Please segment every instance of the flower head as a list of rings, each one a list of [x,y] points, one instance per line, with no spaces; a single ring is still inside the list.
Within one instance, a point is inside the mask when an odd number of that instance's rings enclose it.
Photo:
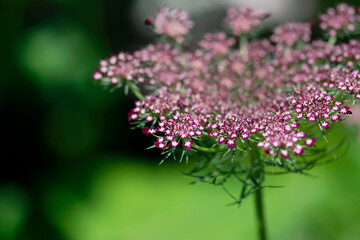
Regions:
[[[162,6],[158,11],[153,17],[147,18],[146,23],[148,25],[152,25],[156,33],[161,35],[165,35],[171,38],[180,43],[184,41],[184,36],[188,34],[189,29],[193,27],[194,23],[190,20],[187,13],[181,10],[177,9],[170,9],[166,6]]]
[[[151,44],[132,53],[120,53],[102,61],[93,76],[94,81],[107,83],[111,85],[129,84],[133,90],[138,83],[146,85],[152,89],[145,97],[136,102],[134,107],[129,114],[129,121],[143,129],[143,133],[158,138],[154,146],[165,151],[173,151],[177,149],[190,150],[203,144],[214,148],[218,151],[232,151],[235,156],[237,151],[259,150],[266,161],[291,161],[313,148],[318,137],[314,132],[324,134],[332,125],[344,120],[351,111],[346,99],[360,99],[360,74],[356,64],[360,59],[360,42],[354,39],[342,44],[332,45],[320,40],[310,41],[310,24],[290,23],[276,28],[270,39],[254,40],[244,44],[240,50],[234,47],[235,40],[222,32],[205,34],[194,49],[179,48],[168,43]],[[163,7],[149,22],[159,34],[164,34],[179,41],[192,25],[184,12]],[[267,14],[263,11],[232,8],[228,12],[225,22],[231,26],[235,35],[250,32]],[[339,5],[336,10],[329,10],[326,16],[349,15],[354,16],[350,21],[356,21],[356,11],[344,5]],[[317,131],[307,131],[309,125]],[[329,18],[321,17],[325,22]]]
[[[262,22],[260,21],[269,16],[268,12],[264,10],[254,10],[250,8],[231,8],[227,10],[227,15],[224,21],[225,23],[231,27],[233,35],[237,36],[241,34],[246,34],[250,32]]]
[[[279,44],[282,44],[288,46],[292,46],[297,42],[301,41],[308,42],[310,41],[310,35],[311,33],[310,24],[304,23],[306,24],[294,23],[287,23],[287,24],[280,26],[276,27],[274,31],[274,34],[271,36],[271,40]]]
[[[341,3],[335,8],[330,8],[326,13],[319,16],[320,24],[320,28],[327,31],[330,36],[336,36],[338,31],[342,30],[350,32],[354,32],[359,24],[360,22],[360,17],[359,13],[358,8],[352,7],[345,3]]]
[[[235,43],[235,39],[233,38],[228,38],[224,32],[221,32],[212,34],[209,33],[205,34],[204,38],[203,39],[199,41],[199,46],[206,50],[210,52],[212,56],[219,56],[228,54],[230,51],[230,47]]]

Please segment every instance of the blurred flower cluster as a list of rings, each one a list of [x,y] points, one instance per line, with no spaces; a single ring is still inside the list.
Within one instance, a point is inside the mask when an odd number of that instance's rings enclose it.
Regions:
[[[147,19],[146,23],[158,34],[164,37],[156,43],[130,53],[120,53],[102,61],[93,76],[94,80],[104,85],[112,85],[116,88],[123,86],[133,91],[139,98],[129,115],[130,121],[137,127],[142,128],[144,134],[156,136],[155,146],[169,155],[175,153],[175,149],[181,148],[183,158],[191,149],[215,154],[232,152],[230,159],[238,158],[245,152],[256,150],[257,158],[262,165],[284,166],[297,170],[297,164],[301,163],[305,152],[314,148],[316,140],[325,136],[333,124],[340,122],[351,113],[350,106],[355,100],[360,98],[360,74],[358,70],[360,61],[360,41],[353,39],[342,43],[333,39],[340,30],[343,34],[360,30],[360,16],[356,9],[345,4],[341,4],[334,9],[329,9],[326,14],[320,16],[320,28],[324,30],[324,39],[312,40],[310,23],[289,23],[275,28],[272,35],[264,39],[259,39],[254,35],[262,20],[270,15],[264,10],[230,8],[223,23],[230,28],[229,32],[206,33],[196,46],[187,47],[182,45],[185,36],[193,26],[186,13],[180,10],[163,7],[154,16]],[[147,92],[146,97],[140,93],[139,84],[143,85]],[[326,37],[331,36],[327,42]]]
[[[320,15],[319,20],[321,21],[320,28],[328,32],[329,35],[334,37],[341,32],[346,32],[351,33],[359,30],[360,16],[359,12],[359,8],[355,8],[344,3],[339,5],[335,8],[329,8],[326,14]]]

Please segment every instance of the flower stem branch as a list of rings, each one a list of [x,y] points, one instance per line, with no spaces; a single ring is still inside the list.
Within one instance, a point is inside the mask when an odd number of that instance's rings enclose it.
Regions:
[[[138,88],[133,85],[132,83],[126,82],[126,83],[129,87],[129,88],[138,99],[143,101],[144,100],[147,98],[140,92]]]
[[[335,36],[331,36],[328,41],[328,43],[330,46],[334,46],[337,40],[337,37]]]
[[[248,40],[246,35],[243,34],[239,36],[239,46],[240,54],[243,55],[247,55],[248,53],[246,47],[246,43],[247,45]]]
[[[195,145],[193,145],[193,149],[194,148],[200,151],[213,153],[218,152],[218,150],[210,148],[203,147]]]

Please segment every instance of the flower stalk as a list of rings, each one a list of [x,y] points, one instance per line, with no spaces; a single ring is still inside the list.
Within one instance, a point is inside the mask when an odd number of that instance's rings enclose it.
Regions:
[[[256,210],[257,224],[258,234],[259,240],[267,240],[266,230],[265,223],[264,213],[263,200],[263,195],[262,190],[260,187],[255,193],[255,204]]]
[[[256,219],[257,225],[258,239],[261,240],[266,240],[267,238],[266,231],[266,227],[264,215],[263,196],[263,190],[261,186],[261,184],[264,180],[264,175],[263,177],[264,172],[263,165],[261,161],[260,155],[256,148],[254,148],[254,149],[250,151],[250,155],[252,167],[254,169],[253,176],[254,181],[256,181],[257,189],[256,189],[254,198],[255,202]]]

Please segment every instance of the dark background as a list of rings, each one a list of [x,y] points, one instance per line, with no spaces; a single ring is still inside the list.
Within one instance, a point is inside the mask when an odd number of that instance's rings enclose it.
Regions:
[[[132,17],[135,1],[97,0],[47,0],[2,0],[0,7],[1,36],[0,105],[1,148],[0,185],[0,239],[170,239],[217,239],[222,236],[226,239],[253,239],[254,231],[251,200],[247,201],[241,208],[223,206],[231,200],[221,190],[202,185],[190,187],[179,171],[188,166],[172,162],[158,168],[160,158],[157,150],[145,151],[152,142],[138,131],[131,131],[126,117],[135,99],[132,95],[126,96],[120,91],[112,93],[92,84],[90,78],[100,59],[120,50],[132,50],[152,41],[134,27],[134,21],[142,22],[146,16]],[[360,225],[359,158],[356,125],[341,129],[349,133],[352,143],[346,156],[337,162],[324,167],[316,172],[320,177],[313,179],[302,176],[288,176],[272,180],[288,187],[280,190],[267,190],[269,197],[265,200],[271,239],[360,239]],[[337,1],[318,1],[316,12],[323,12],[328,6],[335,6]],[[315,16],[305,21],[317,21]]]

